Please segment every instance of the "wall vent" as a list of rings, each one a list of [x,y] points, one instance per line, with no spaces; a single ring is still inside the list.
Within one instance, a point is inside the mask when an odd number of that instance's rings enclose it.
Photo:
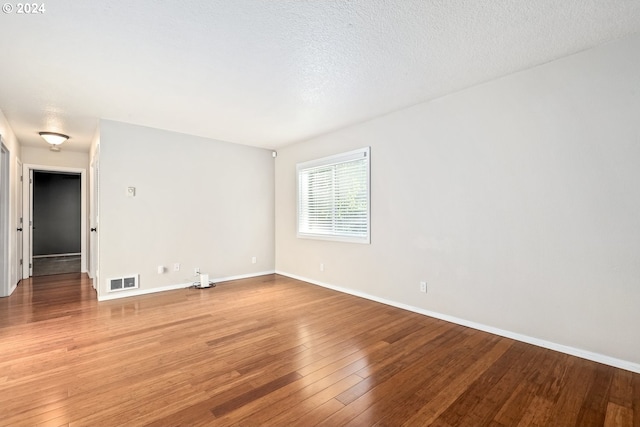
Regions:
[[[131,275],[123,277],[117,278],[112,278],[107,280],[109,292],[126,290],[138,288],[138,275]]]

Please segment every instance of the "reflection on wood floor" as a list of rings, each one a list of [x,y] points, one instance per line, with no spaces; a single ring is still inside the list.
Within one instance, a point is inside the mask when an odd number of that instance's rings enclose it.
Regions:
[[[464,327],[276,275],[227,282],[206,290],[185,289],[97,303],[90,279],[82,273],[34,278],[23,281],[11,297],[0,300],[0,425],[159,426],[180,425],[313,426],[370,425],[405,426],[640,425],[640,375]]]

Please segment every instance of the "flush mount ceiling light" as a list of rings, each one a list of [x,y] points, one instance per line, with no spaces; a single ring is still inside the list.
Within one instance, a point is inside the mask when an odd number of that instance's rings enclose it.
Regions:
[[[69,136],[60,133],[52,132],[39,132],[39,135],[48,143],[54,147],[56,147],[64,142],[69,139]]]

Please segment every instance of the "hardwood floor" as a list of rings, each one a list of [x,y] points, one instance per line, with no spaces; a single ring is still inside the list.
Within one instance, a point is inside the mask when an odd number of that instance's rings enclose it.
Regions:
[[[640,426],[640,375],[507,339],[275,275],[224,283],[207,290],[186,289],[98,303],[88,278],[80,273],[34,278],[23,282],[11,297],[0,299],[0,425],[139,426],[209,425],[336,426],[546,426]]]
[[[58,274],[73,273],[77,273],[81,272],[81,255],[68,255],[66,256],[44,257],[39,258],[37,257],[33,257],[32,262],[32,276],[44,276]]]

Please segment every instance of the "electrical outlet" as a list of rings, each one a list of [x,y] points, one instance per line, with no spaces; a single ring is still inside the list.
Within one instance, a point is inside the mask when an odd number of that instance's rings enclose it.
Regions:
[[[196,276],[200,275],[200,271],[199,267],[195,267],[194,270],[194,275]]]
[[[320,263],[320,267],[319,268],[322,273],[324,270],[324,263]]]
[[[253,256],[251,260],[252,264],[256,264],[257,260],[257,257]]]
[[[173,271],[176,272],[180,271],[180,264],[178,263],[174,263],[173,267]]]
[[[427,282],[425,281],[421,281],[420,284],[420,291],[424,293],[427,293]]]

